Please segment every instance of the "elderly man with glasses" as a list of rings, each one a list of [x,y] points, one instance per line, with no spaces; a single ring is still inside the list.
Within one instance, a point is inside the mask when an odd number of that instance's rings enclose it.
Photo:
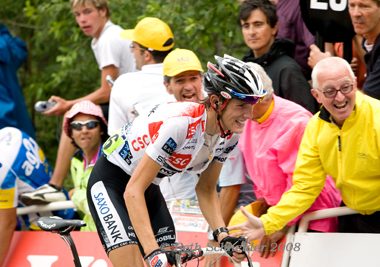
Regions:
[[[342,196],[342,204],[359,212],[359,214],[339,217],[339,232],[376,233],[380,233],[380,122],[378,118],[380,111],[380,102],[357,91],[356,79],[349,64],[340,57],[328,57],[317,63],[312,72],[313,87],[312,94],[323,107],[308,123],[299,150],[293,177],[293,185],[290,190],[283,195],[279,203],[269,209],[267,213],[258,218],[244,211],[249,221],[230,229],[238,229],[240,233],[252,240],[277,231],[293,219],[309,208],[322,190],[327,174],[333,178]]]

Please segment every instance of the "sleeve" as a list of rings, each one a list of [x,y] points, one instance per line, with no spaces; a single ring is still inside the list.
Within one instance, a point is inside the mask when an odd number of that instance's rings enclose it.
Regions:
[[[380,99],[380,51],[378,51],[378,56],[371,69],[367,70],[367,74],[363,87],[364,92],[368,95],[377,99]]]
[[[214,160],[220,163],[224,163],[227,159],[232,151],[237,147],[238,141],[240,136],[236,134],[233,134],[230,138],[226,138],[224,148],[218,153],[216,153],[213,160]]]
[[[130,122],[128,117],[128,113],[126,110],[129,104],[128,103],[129,101],[123,97],[121,93],[123,90],[127,90],[123,85],[121,78],[123,77],[119,77],[116,81],[111,91],[109,108],[108,129],[108,135],[112,135],[116,130],[120,128],[124,125]]]
[[[152,140],[145,152],[151,158],[162,166],[168,157],[174,154],[176,150],[184,145],[186,141],[187,130],[189,123],[187,118],[181,117],[172,117],[158,123],[158,124],[162,123],[157,132],[151,129],[157,127],[157,123],[152,124],[148,125],[150,133],[154,133]],[[181,155],[190,157],[188,160],[190,163],[191,155]]]
[[[292,179],[297,157],[298,152],[305,128],[309,117],[300,115],[299,117],[291,119],[288,123],[286,129],[276,140],[273,146],[276,150],[277,157],[277,161],[278,165],[282,172],[287,178],[286,183],[286,189],[290,188],[292,184]]]
[[[322,190],[325,182],[326,176],[321,165],[317,143],[318,132],[315,128],[316,121],[312,121],[315,123],[309,123],[306,129],[302,140],[297,159],[293,179],[293,185],[290,190],[284,193],[280,201],[277,205],[270,208],[267,213],[261,217],[266,233],[270,234],[283,228],[290,221],[306,211],[311,206]]]
[[[223,187],[242,184],[245,183],[245,169],[242,154],[239,148],[237,147],[232,151],[227,159],[223,165],[219,178],[219,186]]]
[[[103,33],[105,35],[100,37],[99,44],[98,52],[99,60],[99,68],[100,70],[107,66],[113,65],[119,68],[122,66],[121,61],[124,60],[123,53],[127,53],[131,54],[128,44],[128,40],[121,39],[120,34],[121,31],[119,29],[116,25],[113,25]],[[130,57],[132,61],[132,54]]]

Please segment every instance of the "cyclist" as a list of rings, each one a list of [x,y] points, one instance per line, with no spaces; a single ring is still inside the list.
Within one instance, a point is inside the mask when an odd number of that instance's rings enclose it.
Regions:
[[[147,115],[140,115],[130,124],[125,125],[104,144],[103,149],[105,156],[100,158],[95,165],[89,179],[88,192],[89,206],[101,240],[110,259],[115,267],[126,266],[144,266],[141,257],[141,253],[149,266],[169,266],[173,261],[162,248],[175,242],[175,231],[173,221],[157,184],[161,177],[170,176],[178,172],[191,171],[201,175],[196,188],[197,195],[202,212],[213,230],[214,238],[223,247],[235,240],[229,235],[222,218],[216,190],[216,184],[222,164],[237,144],[238,134],[242,132],[245,122],[250,116],[252,104],[257,103],[266,93],[262,85],[261,78],[246,63],[228,56],[220,57],[216,56],[217,64],[208,63],[208,69],[204,79],[204,85],[208,96],[201,104],[190,102],[174,102],[157,106]],[[237,260],[241,260],[241,256],[235,252],[232,256]]]
[[[16,213],[17,206],[21,205],[18,200],[20,194],[34,189],[49,181],[51,174],[51,169],[42,151],[34,139],[24,132],[14,127],[5,127],[0,130],[0,224],[0,235],[1,239],[0,246],[0,267],[4,260],[10,244],[14,230],[27,229],[39,230],[35,222],[39,215],[35,213],[30,214],[17,218]],[[75,214],[71,208],[54,214],[69,219]]]

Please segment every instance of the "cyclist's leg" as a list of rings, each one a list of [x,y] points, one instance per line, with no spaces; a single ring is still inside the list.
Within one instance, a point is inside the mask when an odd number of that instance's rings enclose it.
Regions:
[[[125,188],[130,177],[122,169],[111,163],[104,157],[100,157],[94,167],[89,179],[87,190],[87,195],[89,208],[96,225],[99,237],[112,263],[116,267],[136,266],[138,267],[143,266],[143,260],[139,248],[138,240],[130,222],[127,210],[123,196]]]

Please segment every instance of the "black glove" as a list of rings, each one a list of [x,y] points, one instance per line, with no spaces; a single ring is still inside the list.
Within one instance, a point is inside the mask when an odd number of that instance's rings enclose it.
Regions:
[[[247,242],[246,238],[242,237],[237,237],[227,236],[220,241],[220,247],[225,251],[232,257],[234,252],[242,254],[245,254],[245,252],[247,249]]]
[[[153,251],[149,254],[144,257],[144,259],[148,265],[150,267],[161,266],[166,267],[166,266],[175,264],[175,256],[169,251],[165,251],[159,248]]]

